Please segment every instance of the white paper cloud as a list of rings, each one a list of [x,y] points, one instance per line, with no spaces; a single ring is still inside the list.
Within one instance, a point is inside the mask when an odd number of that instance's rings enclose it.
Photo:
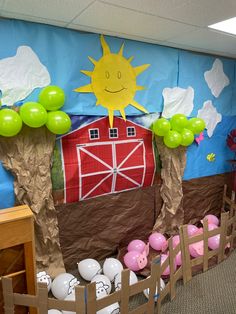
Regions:
[[[50,84],[50,76],[48,71],[46,67],[42,64],[37,56],[31,48],[27,46],[19,46],[16,55],[13,57],[11,57],[0,60],[0,88],[2,95],[1,102],[5,105],[12,106],[16,102],[25,99],[36,88],[41,88],[46,86]]]
[[[194,91],[192,87],[188,87],[187,89],[179,88],[180,87],[175,87],[173,88],[165,88],[162,93],[164,98],[164,106],[162,116],[166,118],[171,118],[174,114],[181,113],[187,116],[189,116],[191,113],[193,109],[194,104],[193,103],[194,95]]]
[[[136,118],[135,121],[136,122],[139,124],[140,124],[146,127],[146,128],[150,128],[150,127],[154,121],[158,119],[160,116],[160,114],[158,113],[151,113],[153,114],[144,115],[141,117]]]
[[[220,59],[216,59],[214,62],[211,70],[205,72],[204,75],[204,76],[209,88],[210,88],[211,92],[215,97],[219,97],[220,94],[224,88],[225,87],[230,83],[229,79],[225,74],[223,68],[223,64],[221,60]]]
[[[222,116],[221,114],[217,112],[216,108],[213,106],[212,101],[208,100],[209,101],[204,102],[203,107],[202,109],[198,110],[198,114],[197,117],[201,118],[205,121],[206,125],[207,133],[210,138],[213,134],[214,130],[219,122],[221,122],[222,118]]]

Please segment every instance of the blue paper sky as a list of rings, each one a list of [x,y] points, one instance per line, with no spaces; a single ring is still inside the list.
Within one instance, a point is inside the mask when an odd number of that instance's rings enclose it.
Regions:
[[[138,91],[135,96],[135,100],[143,106],[150,112],[161,112],[163,108],[163,99],[162,92],[164,88],[180,87],[185,88],[191,86],[194,90],[194,108],[191,116],[195,116],[205,101],[211,100],[218,112],[222,114],[223,120],[217,127],[212,137],[208,138],[205,132],[205,140],[198,146],[194,144],[188,148],[187,157],[187,165],[185,170],[184,179],[188,179],[223,173],[230,170],[230,166],[226,160],[233,158],[233,154],[226,146],[226,137],[229,131],[236,127],[236,85],[235,76],[236,60],[219,57],[223,64],[224,71],[231,83],[224,89],[218,98],[213,96],[204,78],[204,72],[211,69],[216,57],[208,55],[184,51],[183,50],[112,37],[104,36],[112,53],[117,53],[124,41],[124,58],[133,57],[132,66],[137,66],[148,63],[150,67],[137,77],[137,83],[146,87],[144,91]],[[66,100],[63,110],[70,114],[98,116],[107,115],[107,110],[101,106],[95,106],[96,99],[92,93],[75,93],[73,89],[90,83],[90,78],[81,73],[80,70],[93,70],[93,64],[89,61],[88,56],[98,61],[102,55],[102,50],[99,35],[81,32],[50,26],[14,20],[0,20],[1,43],[0,48],[0,60],[15,55],[18,47],[23,45],[30,46],[37,55],[42,63],[46,66],[51,77],[51,84],[60,86],[65,90]],[[0,208],[12,206],[14,201],[13,192],[13,177],[6,172],[0,165]],[[140,111],[129,105],[125,110],[126,115],[140,115]],[[27,99],[36,101],[41,89],[36,89]],[[211,163],[206,160],[207,153],[216,153],[216,160]]]

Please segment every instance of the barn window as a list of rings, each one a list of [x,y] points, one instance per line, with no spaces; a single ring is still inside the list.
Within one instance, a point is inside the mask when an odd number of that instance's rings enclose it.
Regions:
[[[132,137],[136,136],[136,132],[135,127],[127,127],[127,137]]]
[[[97,139],[99,139],[99,129],[97,128],[95,129],[89,129],[89,134],[90,140]]]
[[[116,128],[110,128],[109,131],[109,138],[118,138],[118,129]]]

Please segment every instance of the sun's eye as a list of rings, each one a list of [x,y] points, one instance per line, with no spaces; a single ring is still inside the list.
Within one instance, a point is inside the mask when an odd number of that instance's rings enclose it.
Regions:
[[[105,75],[108,80],[110,77],[110,73],[107,71],[105,71]]]
[[[119,70],[117,73],[117,78],[120,79],[121,79],[121,72]]]

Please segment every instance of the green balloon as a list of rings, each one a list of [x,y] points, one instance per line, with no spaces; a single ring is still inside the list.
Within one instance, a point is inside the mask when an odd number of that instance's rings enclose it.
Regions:
[[[170,122],[172,130],[174,130],[180,132],[186,127],[188,122],[187,117],[183,114],[175,114],[175,115],[171,117]]]
[[[54,111],[48,113],[48,118],[46,124],[47,127],[52,133],[57,134],[64,134],[68,132],[70,130],[71,126],[71,122],[70,118],[65,112],[61,111]]]
[[[17,135],[20,131],[22,127],[22,122],[21,118],[17,112],[11,109],[4,109],[0,110],[0,135],[7,137],[11,137]]]
[[[182,138],[181,143],[182,146],[188,146],[192,144],[194,140],[194,135],[192,131],[188,129],[184,128],[181,133],[180,132]]]
[[[193,132],[194,134],[198,134],[202,132],[205,128],[206,124],[205,126],[205,121],[203,119],[199,118],[194,117],[196,118],[191,118],[188,122],[187,128]]]
[[[168,132],[164,137],[164,143],[167,147],[172,148],[177,148],[181,143],[182,138],[180,134],[176,131],[174,130],[172,130]]]
[[[35,102],[26,102],[28,103],[24,103],[20,108],[20,115],[24,123],[29,126],[33,128],[37,128],[42,126],[46,123],[47,119],[47,112],[43,106],[39,103]]]
[[[159,136],[163,136],[170,131],[170,124],[168,120],[164,118],[160,118],[153,122],[152,129],[155,134]]]
[[[65,95],[63,89],[59,88],[61,87],[51,85],[46,87],[40,92],[38,102],[44,106],[46,110],[50,111],[54,111],[57,110],[63,106],[65,101]]]

